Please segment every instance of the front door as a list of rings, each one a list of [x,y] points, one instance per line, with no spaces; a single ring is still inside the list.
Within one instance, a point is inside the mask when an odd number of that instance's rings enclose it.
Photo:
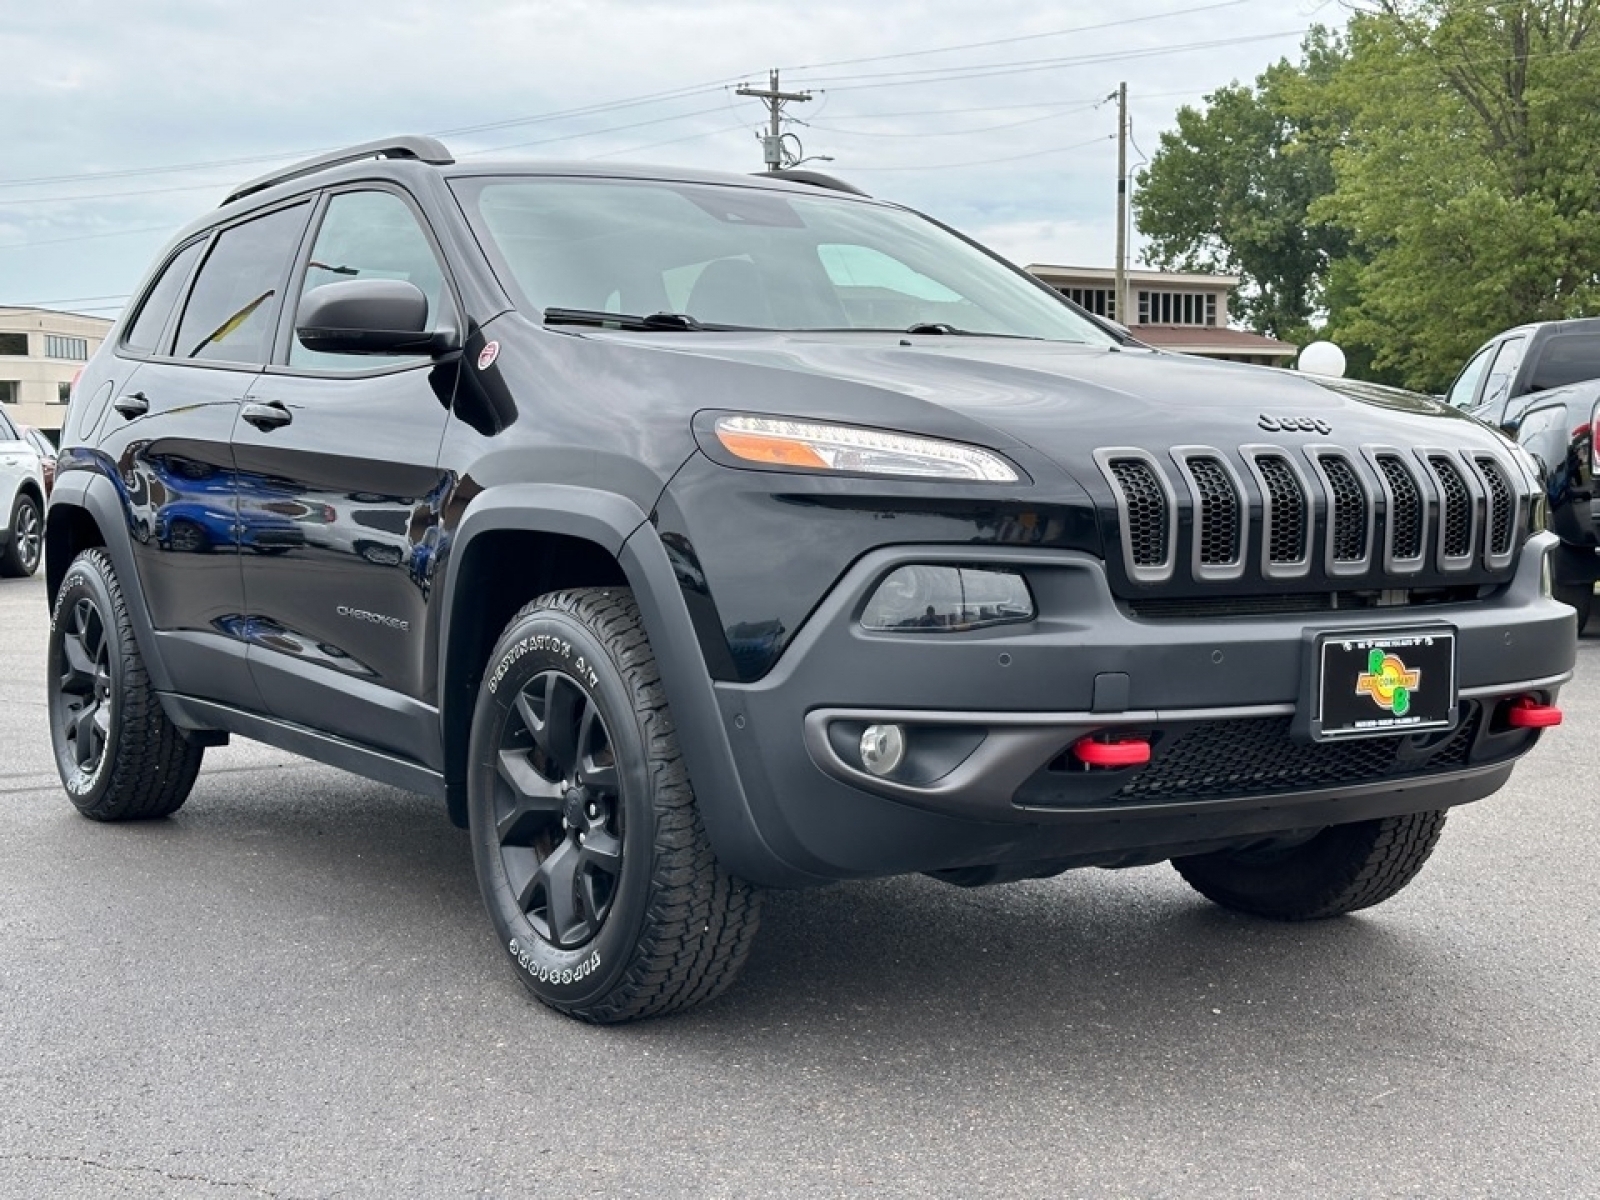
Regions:
[[[437,464],[457,367],[423,358],[334,355],[307,350],[289,330],[279,339],[287,348],[252,388],[233,439],[240,498],[240,550],[252,673],[271,714],[438,768],[437,701],[431,690],[433,643],[428,624],[428,554],[444,481]],[[359,278],[405,279],[427,293],[434,327],[455,321],[456,308],[423,221],[408,201],[395,191],[361,189],[333,193],[326,202],[297,294],[301,297],[321,284]]]

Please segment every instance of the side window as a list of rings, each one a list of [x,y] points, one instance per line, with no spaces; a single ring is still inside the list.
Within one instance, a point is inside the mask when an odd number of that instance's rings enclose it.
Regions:
[[[1600,377],[1600,336],[1589,334],[1563,334],[1547,339],[1535,366],[1532,390],[1544,390]]]
[[[1498,346],[1492,345],[1482,350],[1472,358],[1462,370],[1448,392],[1446,400],[1453,407],[1464,409],[1470,407],[1479,381],[1491,356]]]
[[[302,203],[224,230],[215,241],[196,279],[183,313],[174,350],[176,357],[264,365],[269,354],[282,290],[309,211],[309,204]]]
[[[411,208],[395,194],[384,191],[362,191],[335,194],[330,201],[310,253],[299,301],[317,287],[336,282],[361,279],[403,280],[415,284],[428,299],[428,330],[436,329],[449,302],[443,274],[429,241]],[[296,337],[291,338],[289,365],[339,371],[361,371],[398,363],[414,364],[423,361],[414,356],[384,356],[331,354],[310,350]]]
[[[1490,368],[1483,394],[1482,404],[1490,404],[1504,399],[1523,359],[1527,344],[1526,335],[1508,338],[1502,342]]]
[[[0,441],[14,441],[21,440],[16,429],[4,413],[0,411]]]
[[[139,353],[154,353],[157,349],[157,342],[204,246],[204,239],[189,243],[173,257],[149,289],[122,341],[126,349]]]

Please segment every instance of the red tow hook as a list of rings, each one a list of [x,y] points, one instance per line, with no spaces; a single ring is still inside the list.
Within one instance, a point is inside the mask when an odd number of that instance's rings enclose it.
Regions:
[[[1126,737],[1108,741],[1100,741],[1091,736],[1080,739],[1072,746],[1072,753],[1078,760],[1091,767],[1114,768],[1146,765],[1151,760],[1151,748],[1148,740],[1141,737]]]
[[[1508,725],[1515,728],[1547,728],[1562,725],[1563,713],[1559,707],[1540,703],[1530,696],[1522,696],[1512,701],[1507,709],[1506,718]]]

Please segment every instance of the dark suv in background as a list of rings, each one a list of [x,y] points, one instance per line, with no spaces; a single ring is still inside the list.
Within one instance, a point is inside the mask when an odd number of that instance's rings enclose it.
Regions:
[[[83,377],[68,416],[47,527],[51,736],[70,799],[97,821],[165,816],[184,803],[207,747],[241,734],[441,799],[469,835],[495,933],[523,983],[547,1004],[590,1021],[614,1021],[680,1009],[722,992],[743,962],[757,923],[759,890],[916,871],[964,886],[1169,860],[1215,902],[1282,920],[1333,916],[1385,900],[1421,869],[1451,807],[1495,792],[1549,724],[1574,660],[1573,613],[1549,597],[1531,474],[1501,436],[1428,399],[1152,352],[1124,340],[1035,280],[932,221],[817,176],[747,178],[647,168],[458,164],[433,140],[404,139],[323,157],[246,185],[174,240]]]
[[[1551,559],[1555,596],[1576,609],[1580,631],[1593,612],[1595,586],[1600,580],[1600,515],[1596,511],[1595,474],[1597,463],[1595,431],[1600,419],[1600,318],[1532,323],[1510,329],[1489,340],[1464,365],[1446,396],[1449,403],[1512,437],[1535,457],[1542,482],[1548,526],[1561,540]]]

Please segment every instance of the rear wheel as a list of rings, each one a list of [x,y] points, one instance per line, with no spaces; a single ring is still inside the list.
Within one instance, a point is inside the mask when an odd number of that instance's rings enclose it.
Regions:
[[[32,577],[39,565],[42,548],[42,524],[39,506],[30,494],[22,493],[15,500],[10,523],[10,536],[4,551],[0,555],[0,575],[11,577]]]
[[[582,589],[549,594],[524,607],[509,624],[491,655],[474,714],[468,784],[469,825],[480,886],[492,923],[523,984],[542,1002],[586,1021],[609,1023],[678,1011],[710,999],[730,986],[749,951],[759,918],[759,895],[750,885],[725,873],[712,854],[680,754],[654,660],[631,595],[623,589]]]
[[[1194,889],[1222,906],[1278,920],[1297,921],[1332,917],[1381,903],[1399,892],[1415,877],[1433,851],[1445,822],[1446,812],[1435,811],[1328,827],[1308,840],[1286,848],[1231,850],[1172,859],[1174,867]]]
[[[168,719],[150,682],[132,633],[121,584],[105,551],[94,548],[79,555],[67,571],[56,600],[47,649],[50,730],[59,772],[72,802],[84,815],[100,822],[160,818],[177,811],[187,799],[203,758],[203,748],[190,742]]]

